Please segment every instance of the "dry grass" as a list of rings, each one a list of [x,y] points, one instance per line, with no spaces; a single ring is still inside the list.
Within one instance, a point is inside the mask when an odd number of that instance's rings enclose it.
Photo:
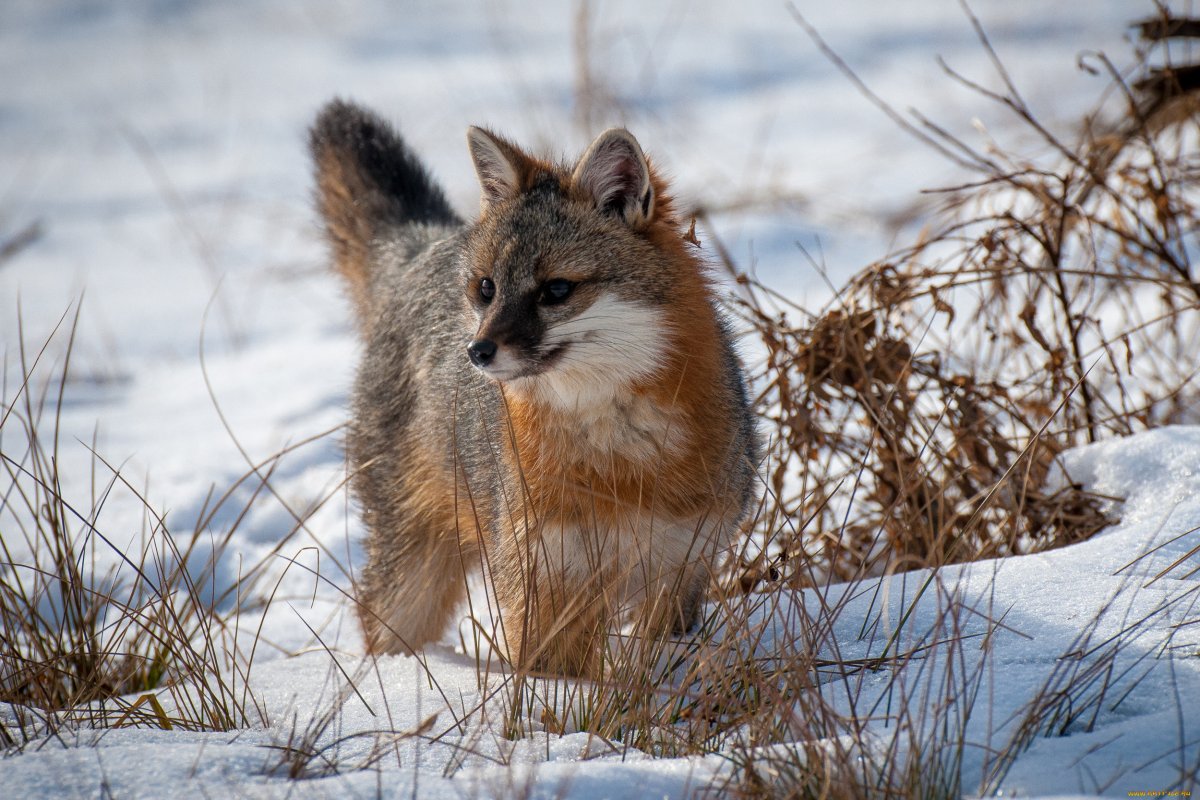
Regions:
[[[365,662],[355,675],[338,677],[338,671],[331,667],[316,706],[324,709],[306,720],[297,712],[293,712],[284,738],[267,747],[276,755],[266,766],[265,773],[286,777],[290,780],[307,780],[378,768],[381,762],[393,754],[396,744],[406,739],[424,737],[433,727],[437,720],[437,715],[430,716],[413,730],[399,731],[388,729],[346,731],[343,726],[343,708],[352,697],[356,697],[373,716],[377,713],[362,696],[356,684],[368,677],[369,667]],[[333,663],[337,665],[337,657],[327,650]],[[332,688],[332,697],[327,698],[325,692]]]
[[[992,791],[1036,737],[1089,730],[1101,708],[1114,709],[1151,669],[1129,646],[1166,607],[1122,625],[1118,635],[1101,639],[1094,632],[1113,609],[1099,611],[1034,696],[1006,741],[968,744],[965,733],[972,715],[991,713],[981,689],[992,677],[990,641],[1005,625],[984,598],[966,598],[940,580],[941,566],[1044,550],[1081,541],[1112,522],[1102,501],[1065,477],[1058,456],[1069,447],[1172,422],[1195,421],[1199,290],[1191,259],[1200,195],[1193,153],[1200,138],[1196,101],[1148,49],[1133,73],[1155,76],[1141,93],[1102,55],[1092,65],[1110,74],[1116,98],[1082,121],[1077,141],[1065,143],[1034,116],[971,16],[1005,91],[996,93],[946,72],[1007,109],[1024,128],[1038,157],[1024,157],[993,142],[979,150],[919,116],[909,130],[974,172],[977,178],[939,193],[942,207],[916,244],[866,268],[841,289],[829,307],[810,315],[727,263],[742,291],[735,308],[764,346],[759,402],[774,440],[766,503],[726,588],[777,599],[787,588],[804,589],[804,611],[792,640],[772,643],[780,671],[764,674],[759,663],[733,674],[754,679],[754,694],[764,699],[735,748],[735,777],[721,788],[752,797],[956,797],[975,788],[962,773],[970,747],[987,747],[980,791]],[[873,639],[884,629],[874,576],[916,571],[898,609],[899,621],[866,661],[841,658],[840,643]],[[849,625],[863,610],[846,599],[865,590],[873,594],[864,622]],[[1196,765],[1181,770],[1177,788],[1196,784]]]
[[[4,480],[0,493],[0,705],[0,749],[21,748],[31,740],[62,736],[82,728],[135,727],[222,731],[269,722],[249,688],[249,675],[260,643],[260,628],[243,628],[243,613],[260,620],[276,597],[282,578],[279,567],[282,551],[335,490],[302,512],[292,512],[294,525],[261,562],[243,567],[233,584],[221,582],[222,566],[250,510],[275,492],[269,480],[283,457],[316,439],[290,446],[251,467],[222,493],[210,492],[197,513],[194,529],[181,533],[169,530],[166,520],[116,466],[108,462],[92,445],[60,439],[60,419],[71,374],[71,357],[79,311],[77,304],[34,353],[22,342],[17,343],[23,382],[5,389],[0,419],[0,463]],[[90,487],[63,480],[60,470],[65,447],[86,448],[90,458]],[[142,510],[141,530],[106,530],[104,507],[118,498]]]
[[[49,339],[29,363],[24,342],[19,346],[24,383],[6,400],[0,430],[5,483],[0,521],[5,529],[0,574],[0,701],[9,705],[11,717],[2,728],[6,747],[81,727],[135,726],[219,730],[243,726],[255,712],[239,662],[231,661],[223,630],[237,615],[218,611],[219,600],[203,588],[204,577],[221,553],[216,549],[199,571],[195,562],[206,541],[201,532],[178,543],[167,531],[164,520],[146,503],[143,527],[133,547],[115,543],[98,528],[99,518],[112,494],[126,491],[141,499],[136,489],[94,451],[92,493],[84,502],[68,499],[59,476],[60,445],[58,426],[70,364],[76,310],[64,356],[52,380],[43,380]],[[114,567],[97,567],[101,553],[117,556]]]
[[[921,117],[911,131],[974,172],[977,178],[938,193],[943,207],[915,244],[863,270],[841,289],[828,308],[809,314],[730,265],[743,291],[737,309],[768,353],[759,371],[760,406],[771,431],[776,458],[768,482],[772,500],[758,533],[769,543],[764,554],[747,567],[747,581],[778,574],[796,585],[811,585],[812,572],[838,580],[1043,550],[1083,540],[1108,523],[1097,499],[1070,483],[1052,482],[1060,452],[1081,443],[1196,417],[1197,284],[1190,261],[1189,238],[1197,220],[1194,150],[1199,132],[1192,94],[1139,96],[1107,60],[1097,55],[1097,68],[1109,71],[1125,112],[1116,118],[1111,100],[1082,122],[1077,142],[1066,144],[1034,117],[976,22],[981,44],[992,56],[1004,93],[967,84],[1009,111],[1033,141],[1024,148],[1040,155],[1026,158],[993,142],[978,149]]]

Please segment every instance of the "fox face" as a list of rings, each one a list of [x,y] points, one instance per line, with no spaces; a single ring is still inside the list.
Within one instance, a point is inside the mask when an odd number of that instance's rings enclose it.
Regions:
[[[540,392],[565,405],[604,402],[633,383],[652,376],[660,367],[672,333],[662,309],[669,296],[670,268],[642,233],[654,215],[654,190],[646,160],[632,135],[616,128],[601,135],[580,160],[569,178],[519,152],[514,146],[480,129],[471,129],[468,139],[483,189],[483,213],[466,246],[463,290],[477,327],[466,346],[471,362],[494,380],[520,390]]]

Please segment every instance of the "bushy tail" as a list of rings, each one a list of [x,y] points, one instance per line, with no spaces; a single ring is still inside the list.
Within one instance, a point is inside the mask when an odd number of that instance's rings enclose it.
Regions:
[[[322,109],[310,131],[310,152],[314,162],[318,205],[333,252],[336,269],[345,277],[360,320],[366,322],[372,266],[370,244],[388,228],[418,223],[455,225],[460,222],[440,189],[394,129],[377,115],[348,101],[333,100]]]

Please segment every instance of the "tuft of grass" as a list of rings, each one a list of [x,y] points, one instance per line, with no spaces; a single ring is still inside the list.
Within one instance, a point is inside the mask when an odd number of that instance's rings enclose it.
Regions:
[[[61,362],[45,364],[67,315],[30,361],[23,338],[18,351],[24,380],[11,396],[6,394],[0,426],[0,462],[5,482],[0,505],[0,558],[0,701],[9,708],[2,745],[12,746],[79,727],[149,726],[166,729],[227,730],[243,726],[260,713],[246,689],[246,663],[238,659],[227,634],[235,626],[240,605],[219,611],[221,600],[203,584],[223,552],[222,545],[208,550],[208,536],[201,528],[180,540],[170,534],[163,519],[131,484],[91,446],[92,478],[90,497],[70,499],[59,471],[62,447],[59,426],[79,311],[77,305],[68,328]],[[142,528],[129,545],[116,542],[103,531],[101,518],[107,502],[124,491],[144,508]]]
[[[260,643],[261,619],[275,600],[283,577],[274,567],[284,548],[340,487],[302,511],[293,511],[269,482],[283,457],[321,436],[285,448],[250,467],[222,493],[209,492],[190,532],[170,531],[166,520],[134,485],[90,443],[62,441],[60,422],[71,373],[71,360],[81,305],[75,305],[34,353],[27,346],[18,308],[20,385],[4,390],[0,422],[0,630],[0,749],[19,749],[30,742],[84,728],[136,727],[223,731],[270,722],[249,688],[249,675]],[[284,504],[295,524],[259,562],[239,570],[238,580],[225,586],[219,577],[233,541],[252,508],[270,496]],[[141,528],[114,533],[106,528],[104,509],[117,498],[141,510]],[[83,448],[90,462],[91,482],[82,489],[60,473],[67,447]],[[261,615],[257,628],[242,625],[245,612]],[[297,562],[283,558],[283,574]]]
[[[320,710],[301,724],[301,714],[297,711],[292,714],[286,737],[266,746],[275,754],[265,767],[266,774],[284,776],[293,781],[314,779],[379,768],[381,762],[394,751],[396,744],[406,739],[425,737],[437,722],[437,714],[429,716],[412,730],[396,731],[387,729],[346,731],[343,722],[344,707],[351,697],[356,697],[373,717],[376,713],[363,697],[357,685],[370,673],[371,662],[362,662],[354,675],[345,674],[333,652],[324,648],[332,661],[325,686],[314,704]],[[326,698],[324,691],[331,688],[333,697]]]

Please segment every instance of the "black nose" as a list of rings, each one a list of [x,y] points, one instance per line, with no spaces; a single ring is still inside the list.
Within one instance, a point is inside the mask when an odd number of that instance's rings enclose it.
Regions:
[[[468,346],[467,349],[470,360],[476,367],[485,367],[490,363],[495,354],[497,348],[495,343],[490,340],[482,339],[471,342]]]

